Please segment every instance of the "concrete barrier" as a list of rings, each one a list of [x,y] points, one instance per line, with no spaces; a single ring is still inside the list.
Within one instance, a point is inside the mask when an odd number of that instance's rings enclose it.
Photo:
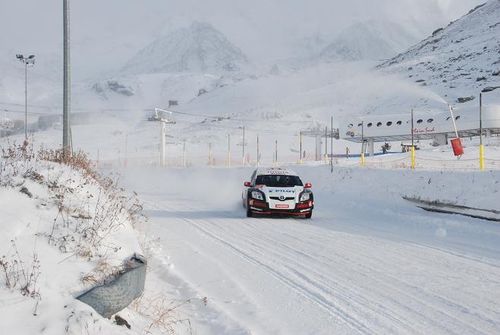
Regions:
[[[100,286],[95,287],[75,298],[93,307],[92,308],[97,312],[104,317],[109,318],[114,314],[127,307],[132,301],[141,296],[144,290],[147,262],[143,256],[135,255],[126,261],[124,270],[110,282]]]

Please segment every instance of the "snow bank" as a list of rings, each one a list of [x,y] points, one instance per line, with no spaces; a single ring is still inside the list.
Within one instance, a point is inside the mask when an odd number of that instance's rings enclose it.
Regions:
[[[141,212],[142,208],[135,196],[130,197],[110,178],[105,178],[96,173],[84,154],[77,154],[69,161],[64,163],[58,151],[41,151],[35,154],[31,147],[24,145],[3,148],[0,163],[0,228],[2,232],[0,239],[0,311],[2,315],[0,328],[11,333],[22,334],[45,333],[49,334],[74,333],[123,333],[124,329],[101,317],[88,306],[74,299],[79,294],[104,281],[121,270],[126,259],[135,253],[142,253],[136,229],[144,222]]]

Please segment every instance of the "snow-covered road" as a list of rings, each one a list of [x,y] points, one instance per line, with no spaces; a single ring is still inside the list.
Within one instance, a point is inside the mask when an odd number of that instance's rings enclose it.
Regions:
[[[405,187],[394,188],[409,177],[400,171],[369,171],[361,175],[357,169],[338,171],[333,178],[320,167],[302,167],[299,172],[316,187],[317,208],[312,220],[256,218],[246,218],[239,202],[241,184],[251,173],[251,169],[150,170],[146,171],[130,170],[124,172],[126,185],[138,191],[144,200],[150,220],[149,234],[160,237],[149,280],[150,290],[167,291],[181,299],[208,297],[208,304],[188,305],[182,317],[189,318],[196,334],[500,334],[500,225],[475,219],[423,212],[399,198]],[[438,175],[421,173],[411,177],[417,182],[424,175],[426,184]],[[392,176],[394,184],[384,182],[387,187],[378,187],[387,176]],[[447,190],[446,195],[461,194],[460,189]],[[481,189],[482,178],[474,177],[477,188]],[[364,182],[363,178],[372,178],[371,186]],[[427,191],[440,195],[437,189]],[[408,189],[415,189],[409,181]]]

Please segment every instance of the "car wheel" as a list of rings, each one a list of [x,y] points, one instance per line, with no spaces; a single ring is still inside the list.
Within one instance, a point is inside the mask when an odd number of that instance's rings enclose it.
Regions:
[[[305,215],[305,219],[310,219],[312,216],[312,211],[310,212]]]

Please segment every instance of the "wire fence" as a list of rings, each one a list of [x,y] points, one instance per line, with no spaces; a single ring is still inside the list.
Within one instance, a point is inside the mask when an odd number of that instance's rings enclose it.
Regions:
[[[163,165],[161,164],[159,154],[136,155],[126,156],[116,159],[103,159],[98,161],[98,165],[111,167],[118,166],[126,167],[135,166],[148,166],[176,168],[191,167],[232,167],[302,165],[333,165],[333,167],[352,167],[382,169],[412,169],[411,153],[394,153],[376,156],[366,156],[363,164],[360,157],[348,157],[344,155],[336,155],[332,157],[324,155],[319,159],[310,155],[300,158],[299,153],[278,153],[278,157],[268,155],[257,159],[256,155],[245,154],[245,156],[222,152],[214,150],[213,152],[203,154],[187,151],[183,154],[167,154]],[[426,170],[479,171],[479,158],[464,157],[458,158],[440,158],[438,154],[416,152],[415,170]],[[500,170],[500,159],[494,158],[485,158],[485,170]],[[443,153],[442,156],[449,156],[449,153]]]

